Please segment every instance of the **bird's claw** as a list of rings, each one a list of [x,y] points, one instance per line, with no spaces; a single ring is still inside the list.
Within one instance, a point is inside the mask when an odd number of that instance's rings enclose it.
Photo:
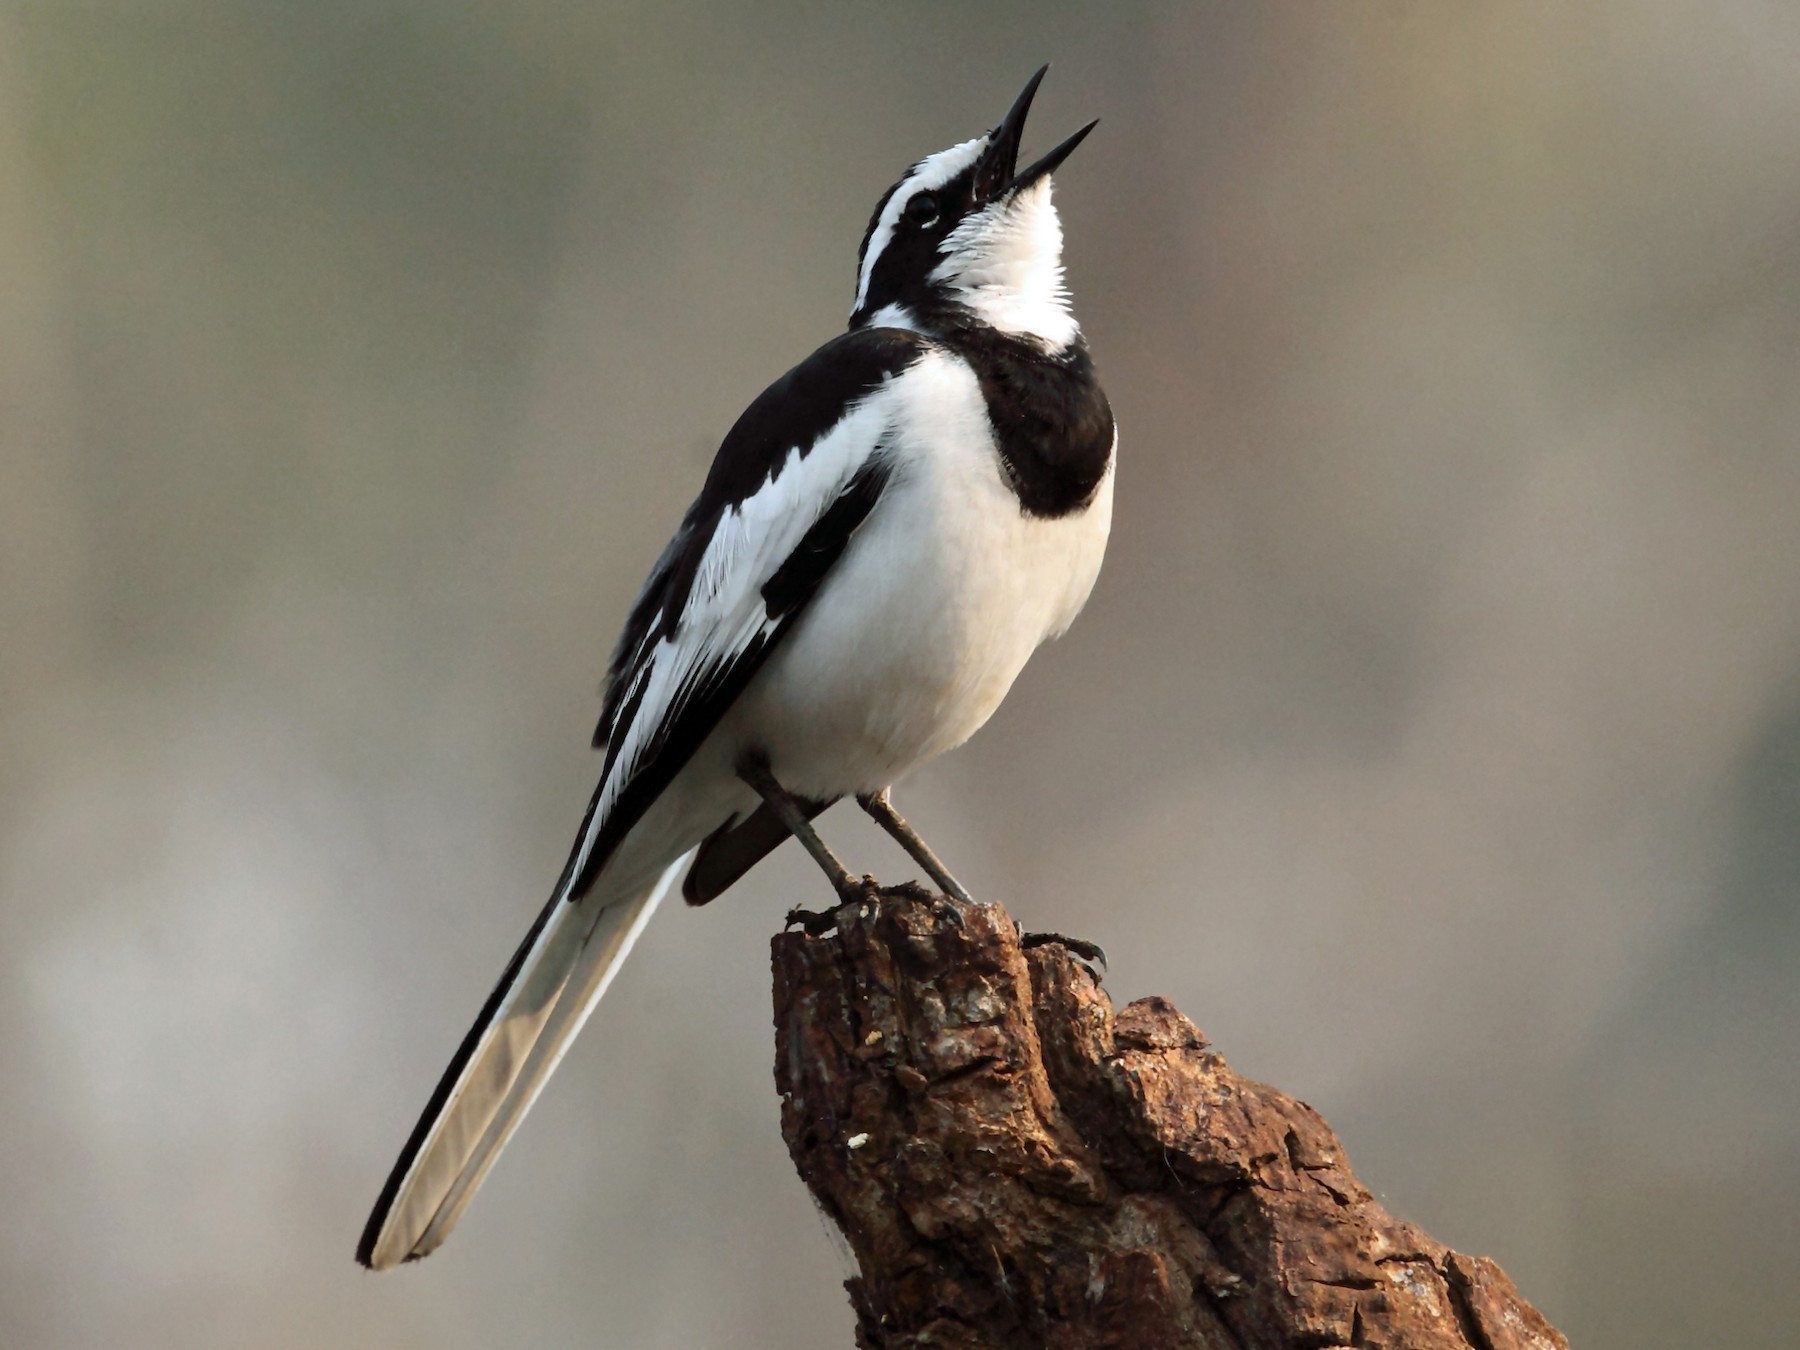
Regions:
[[[939,897],[932,907],[932,916],[950,926],[960,930],[965,928],[965,922],[956,902],[945,897]]]
[[[799,927],[809,936],[818,937],[827,933],[836,927],[837,919],[836,911],[812,911],[796,906],[788,911],[784,920],[784,926],[788,928]]]
[[[837,894],[840,907],[861,904],[868,900],[872,894],[880,889],[880,884],[873,875],[867,875],[857,878],[846,873],[834,886]]]
[[[1024,933],[1021,938],[1021,947],[1026,949],[1049,945],[1060,945],[1078,957],[1098,967],[1099,973],[1104,974],[1108,965],[1105,951],[1097,944],[1083,939],[1073,938],[1056,932]]]

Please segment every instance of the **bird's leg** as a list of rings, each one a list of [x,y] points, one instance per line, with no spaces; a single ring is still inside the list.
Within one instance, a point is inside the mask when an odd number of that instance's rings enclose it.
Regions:
[[[892,806],[887,787],[876,792],[857,796],[858,803],[873,820],[884,829],[929,876],[945,894],[965,904],[976,903],[961,884],[955,879],[930,847]]]
[[[789,832],[795,836],[824,872],[843,903],[853,903],[863,898],[864,884],[853,877],[817,834],[799,803],[774,777],[765,754],[751,750],[741,757],[737,766],[738,775],[758,793]]]

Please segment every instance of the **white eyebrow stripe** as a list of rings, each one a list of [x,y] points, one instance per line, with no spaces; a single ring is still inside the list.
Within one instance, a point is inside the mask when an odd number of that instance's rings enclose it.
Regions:
[[[902,213],[912,197],[921,191],[939,188],[967,169],[987,146],[990,135],[985,134],[932,155],[921,161],[890,196],[872,233],[862,261],[852,315],[860,310],[866,301],[875,264],[892,239]]]

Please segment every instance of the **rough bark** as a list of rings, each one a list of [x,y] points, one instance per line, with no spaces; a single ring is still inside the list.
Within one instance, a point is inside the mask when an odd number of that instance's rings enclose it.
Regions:
[[[1000,906],[972,907],[905,885],[835,911],[836,930],[823,937],[788,931],[773,940],[778,1083],[784,1135],[801,1176],[847,1237],[861,1272],[847,1282],[864,1350],[1282,1348],[1348,1346],[1519,1350],[1567,1346],[1491,1260],[1462,1256],[1385,1211],[1350,1171],[1337,1138],[1312,1107],[1234,1073],[1193,1024],[1161,998],[1143,999],[1116,1012],[1089,965],[1060,943],[1030,946]]]

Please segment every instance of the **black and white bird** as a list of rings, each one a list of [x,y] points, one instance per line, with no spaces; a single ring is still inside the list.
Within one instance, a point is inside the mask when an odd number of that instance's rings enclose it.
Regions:
[[[844,899],[861,890],[807,823],[833,801],[853,795],[947,892],[964,892],[888,803],[887,786],[910,769],[964,742],[989,719],[1036,647],[1068,629],[1096,581],[1110,527],[1116,430],[1066,294],[1051,175],[1094,126],[1090,123],[1022,171],[1016,167],[1024,122],[1044,71],[1037,72],[995,130],[920,160],[879,201],[862,243],[850,326],[758,396],[724,439],[700,493],[649,575],[612,656],[595,744],[606,752],[601,777],[560,880],[451,1061],[377,1201],[355,1254],[377,1270],[427,1255],[444,1241],[684,865],[684,895],[694,905],[712,900],[791,833],[801,838]]]

